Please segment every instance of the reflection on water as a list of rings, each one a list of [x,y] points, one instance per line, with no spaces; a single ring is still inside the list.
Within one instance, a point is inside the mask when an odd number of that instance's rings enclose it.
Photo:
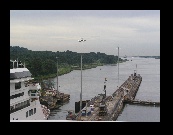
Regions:
[[[101,93],[103,93],[104,83],[104,78],[107,78],[107,82],[106,86],[107,90],[107,95],[111,95],[116,89],[120,85],[136,70],[136,63],[137,65],[137,71],[142,77],[142,82],[136,96],[136,99],[143,100],[148,100],[160,102],[160,59],[148,58],[133,58],[133,61],[130,60],[124,63],[119,63],[119,85],[118,82],[118,77],[117,66],[110,66],[106,65],[104,66],[100,66],[96,68],[85,70],[83,70],[82,74],[83,76],[82,81],[83,79],[82,86],[82,100],[88,100]],[[70,101],[57,109],[52,111],[49,120],[65,120],[68,110],[75,110],[75,102],[80,101],[81,81],[81,70],[75,70],[67,74],[60,76],[58,81],[60,86],[59,88],[60,92],[64,92],[65,93],[70,94]],[[137,121],[135,122],[142,121],[160,121],[160,107],[145,106],[135,105],[125,105],[124,109],[122,113],[117,120],[120,121]],[[56,77],[54,80],[55,84],[56,89]]]
[[[118,118],[117,121],[123,121],[138,122],[160,122],[160,107],[152,106],[146,106],[136,105],[132,105],[126,104],[122,112]]]

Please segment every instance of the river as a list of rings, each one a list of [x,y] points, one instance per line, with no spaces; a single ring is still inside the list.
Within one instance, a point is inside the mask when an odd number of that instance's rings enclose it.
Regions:
[[[117,88],[119,86],[137,69],[137,74],[140,74],[142,77],[142,81],[138,91],[136,95],[135,99],[144,100],[148,100],[160,102],[160,59],[150,58],[128,57],[128,61],[119,64],[119,82],[118,79],[118,70],[117,66],[106,65],[97,67],[92,69],[82,70],[82,100],[89,100],[99,94],[103,93],[104,85],[104,81],[107,77],[106,87],[107,95],[111,95]],[[49,120],[65,120],[68,110],[75,110],[75,102],[80,101],[81,81],[81,70],[75,70],[69,73],[58,77],[59,91],[65,93],[70,94],[70,101],[57,109],[51,111],[50,115]],[[141,122],[160,122],[160,107],[152,106],[132,105],[126,104],[122,112],[119,116],[117,120],[118,121]],[[54,78],[55,86],[56,87],[57,78]]]

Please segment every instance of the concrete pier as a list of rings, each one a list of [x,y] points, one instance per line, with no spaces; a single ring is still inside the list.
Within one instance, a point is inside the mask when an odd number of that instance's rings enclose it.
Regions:
[[[116,121],[117,118],[123,107],[123,103],[131,101],[135,98],[137,92],[142,80],[142,77],[138,74],[139,75],[134,74],[134,75],[132,74],[111,96],[106,96],[99,94],[100,95],[93,98],[87,103],[87,107],[85,106],[82,110],[81,112],[85,112],[80,115],[80,113],[76,118],[76,120],[81,121]],[[90,105],[93,105],[94,107],[91,111]]]

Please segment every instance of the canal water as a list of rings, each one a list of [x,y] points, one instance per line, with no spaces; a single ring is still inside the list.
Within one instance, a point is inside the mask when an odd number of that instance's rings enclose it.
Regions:
[[[107,77],[106,87],[107,95],[111,95],[117,88],[117,86],[120,86],[130,75],[134,73],[134,70],[137,70],[137,74],[140,74],[142,77],[142,81],[138,91],[135,99],[144,100],[149,100],[153,101],[160,102],[160,59],[150,58],[128,57],[128,61],[119,64],[119,82],[118,79],[118,67],[109,65],[99,66],[95,68],[82,71],[82,100],[89,100],[99,94],[103,93],[104,85],[104,81]],[[58,77],[59,91],[65,93],[70,94],[70,101],[57,109],[51,111],[50,115],[49,120],[66,120],[67,110],[75,110],[75,102],[78,102],[80,100],[81,84],[81,70],[75,70],[69,73]],[[143,122],[160,122],[160,107],[152,106],[132,105],[126,104],[122,112],[119,116],[117,120],[118,121]],[[56,85],[57,79],[54,77],[55,87]]]

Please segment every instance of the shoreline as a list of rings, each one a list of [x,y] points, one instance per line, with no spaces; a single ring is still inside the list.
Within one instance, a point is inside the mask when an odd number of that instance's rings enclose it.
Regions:
[[[69,73],[74,70],[81,70],[81,67],[77,66],[70,66],[68,67],[63,67],[59,68],[59,71],[58,76],[64,75]],[[106,64],[100,63],[96,65],[96,64],[91,65],[93,64],[87,64],[89,65],[85,64],[83,65],[82,70],[85,70],[95,68],[99,66],[109,65],[112,66],[117,66],[117,63],[111,64]],[[35,79],[32,81],[38,81],[45,80],[57,77],[57,73],[53,73],[55,74],[43,75],[38,76],[40,77],[32,77]],[[121,61],[118,63],[122,63],[127,61]]]
[[[59,68],[64,71],[59,71],[58,76],[64,75],[69,73],[73,71],[74,70],[81,70],[81,69],[78,65],[78,67],[69,66],[71,67],[65,68]],[[33,77],[34,79],[34,81],[45,80],[46,79],[55,78],[57,75],[57,73],[53,73],[55,74],[44,75],[46,76]],[[99,66],[103,66],[106,64],[100,64],[96,65],[83,65],[82,70],[85,70],[95,68]]]

